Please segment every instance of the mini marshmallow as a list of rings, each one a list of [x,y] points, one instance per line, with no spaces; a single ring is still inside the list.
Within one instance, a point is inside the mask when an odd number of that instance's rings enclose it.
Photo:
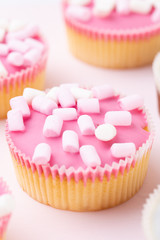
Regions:
[[[68,6],[68,7],[66,11],[66,16],[68,16],[79,20],[83,22],[88,22],[91,18],[91,10],[90,12],[89,8],[81,6],[77,6],[72,5]]]
[[[105,123],[107,123],[111,124],[115,126],[130,126],[132,121],[132,116],[130,112],[126,111],[110,111],[106,113],[105,116]]]
[[[129,4],[130,6],[130,10],[135,13],[143,14],[147,14],[151,11],[152,7],[152,5],[151,1],[147,0],[130,0]]]
[[[45,123],[43,129],[43,135],[46,137],[56,137],[60,136],[61,130],[63,125],[63,121],[59,116],[55,114],[56,115],[51,115],[46,118]]]
[[[76,120],[77,118],[77,112],[75,108],[58,108],[53,110],[53,114],[59,115],[58,116],[62,119],[64,120],[62,121],[67,121]]]
[[[80,113],[99,113],[100,111],[99,100],[95,98],[91,98],[89,99],[78,99],[77,102],[77,108]]]
[[[9,131],[24,131],[25,129],[24,123],[23,120],[22,112],[19,110],[16,109],[8,111],[7,115],[8,121],[8,127]]]
[[[16,97],[15,97],[11,99],[10,100],[10,105],[12,109],[16,109],[22,112],[23,117],[29,117],[30,115],[30,110],[28,105],[24,97],[22,96],[18,96]]]
[[[158,22],[160,19],[160,7],[156,9],[155,10],[151,16],[152,23],[153,22]]]
[[[75,153],[79,152],[79,142],[77,133],[71,130],[67,130],[63,132],[62,141],[62,146],[64,151],[66,152]]]
[[[123,15],[129,14],[130,10],[129,5],[129,1],[127,0],[117,0],[116,5],[116,11],[120,14],[125,14]]]
[[[82,88],[74,87],[75,88],[71,88],[70,90],[72,94],[77,101],[77,99],[86,98],[91,98],[92,96],[92,91]]]
[[[11,20],[11,21],[8,26],[8,30],[7,28],[8,32],[15,32],[21,30],[25,28],[27,23],[24,21],[16,19],[15,19]]]
[[[29,46],[25,43],[22,41],[15,39],[14,39],[8,42],[8,44],[9,50],[18,52],[23,53],[25,53],[29,48]]]
[[[37,164],[46,164],[50,161],[51,155],[51,148],[48,144],[44,143],[41,143],[37,145],[34,151],[33,157],[32,158],[32,162],[36,163]]]
[[[39,95],[35,97],[34,97],[32,101],[32,108],[37,111],[47,115],[51,115],[53,110],[54,109],[58,107],[56,103],[52,100],[43,95]]]
[[[0,43],[0,56],[7,56],[9,51],[8,45],[6,44]]]
[[[0,195],[0,217],[3,217],[9,215],[13,211],[15,203],[12,195],[10,194],[2,194],[4,195]]]
[[[102,141],[109,141],[113,139],[116,135],[117,133],[116,129],[113,125],[109,124],[105,123],[107,124],[104,124],[100,125],[96,128],[95,133],[96,138]]]
[[[129,111],[142,107],[144,103],[144,101],[142,97],[138,95],[129,95],[131,96],[127,96],[123,98],[119,99],[119,102],[122,109],[125,110]]]
[[[7,69],[5,67],[1,61],[0,62],[0,79],[3,78],[7,77],[8,73]]]
[[[81,115],[78,119],[78,121],[77,122],[79,127],[82,134],[83,135],[94,135],[95,133],[95,128],[92,118],[88,115]]]
[[[59,87],[53,87],[53,89],[52,87],[46,95],[47,97],[51,99],[57,103],[58,103],[58,99]]]
[[[39,49],[41,53],[43,52],[44,48],[44,44],[43,44],[39,41],[35,39],[31,38],[26,38],[28,39],[25,39],[24,43],[30,48],[34,48]]]
[[[112,87],[106,84],[105,85],[97,86],[93,88],[92,89],[93,96],[99,99],[100,100],[109,98],[114,96],[114,91]]]
[[[31,88],[25,88],[23,92],[23,96],[29,105],[33,104],[32,103],[33,98],[39,95],[45,95],[45,93],[46,92],[35,89]]]
[[[5,35],[6,31],[4,29],[0,28],[0,42],[3,42]]]
[[[99,156],[94,146],[90,145],[82,145],[84,146],[80,147],[80,155],[82,159],[82,160],[86,166],[93,167],[95,167],[101,165],[101,161]]]
[[[91,3],[91,0],[69,0],[69,3],[75,5],[79,5],[83,6],[87,5]]]
[[[10,39],[15,39],[24,40],[24,39],[37,36],[39,33],[39,29],[37,25],[32,24],[28,24],[26,27],[19,31],[13,32],[9,32],[6,37],[7,41],[12,40]]]
[[[60,87],[58,97],[59,102],[61,106],[61,107],[68,108],[66,107],[71,107],[75,106],[76,102],[75,104],[75,100],[73,96],[69,90],[65,88]]]
[[[110,14],[114,9],[116,5],[115,4],[115,0],[108,0],[110,1],[102,0],[96,0],[95,5],[93,11],[94,15],[99,16],[97,17],[102,17],[102,18],[107,16],[110,15]]]
[[[17,52],[12,52],[8,55],[7,60],[11,65],[19,67],[23,65],[24,61],[23,55],[21,53]]]
[[[36,64],[40,60],[41,56],[41,51],[39,49],[35,48],[36,49],[32,49],[28,51],[28,52],[24,54],[24,65],[27,66],[32,66]]]
[[[113,157],[118,158],[122,158],[131,156],[135,154],[136,150],[135,144],[133,143],[114,143],[111,147],[111,152],[113,156]]]

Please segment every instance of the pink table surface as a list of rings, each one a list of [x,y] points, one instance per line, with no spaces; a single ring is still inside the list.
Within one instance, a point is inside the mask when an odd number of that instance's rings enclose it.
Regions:
[[[98,240],[106,239],[115,240],[120,239],[141,240],[145,239],[141,223],[142,209],[144,203],[149,194],[160,182],[160,152],[159,148],[160,136],[160,124],[157,109],[157,100],[151,66],[135,70],[117,71],[101,69],[90,66],[77,60],[69,54],[65,33],[65,29],[63,23],[59,4],[55,4],[36,7],[32,6],[28,7],[5,7],[1,8],[1,16],[27,19],[39,23],[49,42],[50,48],[46,86],[47,88],[65,82],[73,82],[86,83],[90,85],[107,83],[112,84],[115,88],[124,93],[135,93],[142,94],[145,100],[145,103],[152,115],[156,130],[156,135],[150,160],[148,173],[142,188],[132,199],[117,207],[107,210],[97,212],[83,213],[78,213],[59,210],[40,204],[29,197],[19,186],[16,180],[10,156],[4,135],[5,121],[0,121],[0,176],[3,176],[10,186],[14,195],[16,203],[16,207],[7,232],[6,240],[33,240],[40,240],[44,239],[49,240],[55,239],[58,240],[77,239],[75,240],[86,239]]]

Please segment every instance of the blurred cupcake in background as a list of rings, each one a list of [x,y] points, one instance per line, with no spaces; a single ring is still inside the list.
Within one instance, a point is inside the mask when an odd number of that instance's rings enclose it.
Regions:
[[[155,55],[160,49],[160,6],[159,1],[153,0],[145,0],[141,1],[137,0],[63,0],[63,10],[70,49],[74,56],[90,64],[101,67],[114,68],[127,68],[140,67],[149,64],[151,64]]]
[[[0,178],[0,240],[4,240],[5,238],[7,227],[14,207],[14,201],[10,191],[9,191],[8,187],[2,178]]]
[[[10,98],[17,96],[22,94],[25,87],[35,87],[38,89],[43,89],[44,85],[45,77],[45,72],[47,57],[47,46],[40,32],[39,27],[35,24],[26,23],[26,22],[18,20],[14,20],[0,19],[0,119],[5,118],[8,110],[10,109],[9,102]]]
[[[147,199],[143,209],[143,214],[142,219],[143,227],[146,238],[146,240],[159,240],[160,238],[160,184],[154,191]]]

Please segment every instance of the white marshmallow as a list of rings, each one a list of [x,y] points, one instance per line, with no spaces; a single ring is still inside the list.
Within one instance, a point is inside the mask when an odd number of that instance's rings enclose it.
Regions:
[[[7,115],[8,123],[8,127],[9,131],[23,131],[25,130],[25,126],[24,125],[22,112],[19,110],[16,109],[8,111]]]
[[[66,152],[75,153],[79,152],[79,142],[77,133],[71,130],[67,130],[63,132],[62,141],[63,150]]]
[[[53,114],[59,115],[58,116],[62,119],[64,120],[62,121],[67,121],[76,120],[77,118],[77,112],[75,108],[58,108],[53,110]]]
[[[7,70],[1,61],[0,62],[0,79],[3,78],[7,77],[8,73]]]
[[[131,111],[132,110],[137,109],[143,106],[144,102],[143,98],[139,95],[135,95],[137,94],[133,95],[127,96],[126,97],[119,99],[119,101],[120,105],[123,110]]]
[[[130,3],[130,10],[133,12],[141,14],[147,14],[151,11],[152,5],[152,3],[148,0],[130,0],[129,5]]]
[[[16,19],[15,19],[11,20],[11,21],[8,26],[8,32],[13,32],[18,31],[24,28],[25,28],[25,27],[27,23],[24,21]]]
[[[100,125],[96,128],[95,133],[96,138],[102,141],[109,141],[113,139],[116,135],[117,133],[116,129],[113,125],[109,124],[103,124],[101,125]]]
[[[25,88],[23,92],[23,96],[29,105],[33,104],[32,103],[33,98],[39,95],[44,95],[45,97],[45,93],[46,92],[42,91],[36,89],[30,88]]]
[[[116,158],[122,158],[131,156],[135,154],[136,150],[135,144],[133,143],[114,143],[111,147],[111,151],[112,155]]]
[[[44,51],[44,44],[41,42],[35,39],[31,38],[26,38],[28,39],[25,39],[24,43],[29,47],[27,48],[31,48],[29,49],[34,48],[39,49],[41,53]]]
[[[99,16],[97,17],[102,17],[102,18],[107,16],[110,15],[110,14],[114,9],[116,5],[116,4],[115,0],[108,0],[110,1],[104,0],[96,0],[95,5],[93,11],[94,15]]]
[[[61,107],[66,108],[75,106],[76,102],[75,104],[75,100],[73,96],[69,90],[65,88],[60,87],[62,88],[59,89],[58,98],[59,102],[61,106]]]
[[[75,88],[71,88],[70,90],[72,94],[77,101],[77,99],[86,98],[91,98],[92,96],[92,91],[82,88],[74,87]]]
[[[61,130],[63,125],[63,121],[60,117],[55,114],[56,115],[51,115],[46,118],[45,123],[43,129],[43,135],[46,137],[56,137],[60,136]]]
[[[129,1],[127,0],[117,0],[116,5],[116,9],[119,14],[125,14],[123,15],[129,14],[130,10],[129,5]]]
[[[51,115],[53,110],[54,109],[58,107],[56,103],[52,100],[43,95],[39,95],[35,97],[34,97],[32,101],[32,108],[37,111],[47,115]]]
[[[77,108],[80,113],[99,113],[100,111],[99,100],[95,98],[91,98],[89,99],[78,99],[77,102]]]
[[[0,28],[0,41],[1,43],[4,39],[4,38],[6,31],[4,29]]]
[[[13,52],[9,53],[9,55],[7,56],[7,60],[10,64],[14,66],[19,67],[23,65],[24,61],[23,55],[19,52]]]
[[[58,99],[59,87],[53,87],[53,89],[52,87],[46,95],[47,97],[51,99],[57,103],[58,103]]]
[[[4,195],[0,195],[0,217],[6,216],[12,213],[13,209],[14,209],[15,203],[12,195],[10,194],[2,194]]]
[[[106,99],[114,96],[114,91],[112,87],[106,84],[104,85],[97,86],[93,88],[92,87],[93,96],[99,99],[100,100]]]
[[[0,56],[7,56],[9,51],[8,45],[6,44],[0,43]]]
[[[22,96],[19,96],[15,97],[11,99],[10,100],[10,105],[12,109],[16,109],[22,112],[23,117],[30,117],[30,110],[28,105],[24,97]]]
[[[24,65],[27,66],[32,66],[36,64],[37,64],[41,57],[41,52],[38,48],[34,48],[28,51],[24,54]]]
[[[33,157],[32,158],[32,162],[36,163],[37,164],[46,164],[50,161],[51,155],[51,148],[48,144],[44,143],[41,143],[37,145],[34,151]]]
[[[24,42],[17,39],[12,39],[14,40],[10,40],[8,43],[9,50],[14,51],[21,52],[19,53],[24,53],[29,49],[28,45],[24,43]]]
[[[94,135],[95,131],[95,127],[92,119],[89,115],[82,115],[79,117],[77,122],[79,127],[82,134],[83,135]]]
[[[82,145],[84,146],[80,147],[80,155],[82,159],[82,160],[85,164],[87,166],[91,167],[95,167],[101,165],[101,161],[99,156],[94,146],[90,145]]]
[[[92,15],[91,17],[91,12],[89,8],[84,6],[73,5],[69,5],[67,8],[66,12],[66,16],[71,18],[78,19],[78,20],[83,22],[87,22],[91,19]]]
[[[132,116],[130,112],[126,111],[110,111],[106,113],[105,116],[105,123],[107,123],[111,124],[115,126],[130,126],[132,121]]]

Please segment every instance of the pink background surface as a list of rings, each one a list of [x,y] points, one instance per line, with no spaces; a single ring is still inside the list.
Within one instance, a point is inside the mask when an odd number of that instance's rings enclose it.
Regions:
[[[139,192],[129,201],[115,208],[98,212],[82,213],[69,212],[55,209],[41,204],[35,201],[22,191],[17,182],[15,177],[10,155],[8,149],[5,139],[4,132],[5,121],[0,121],[0,174],[8,183],[14,195],[16,203],[16,207],[7,231],[6,240],[10,239],[15,240],[21,239],[26,240],[38,240],[45,239],[50,240],[54,239],[59,240],[66,239],[75,240],[86,239],[98,240],[108,239],[115,240],[120,239],[141,240],[145,239],[141,223],[142,209],[144,203],[149,194],[160,182],[160,175],[159,171],[160,167],[159,149],[160,135],[160,125],[157,107],[157,100],[151,66],[135,70],[115,71],[95,68],[77,60],[69,53],[66,40],[65,31],[59,6],[56,4],[40,6],[38,8],[32,7],[19,7],[15,6],[11,8],[5,7],[1,8],[1,16],[19,18],[25,19],[29,18],[31,21],[39,23],[50,45],[50,50],[46,86],[47,88],[65,82],[73,82],[88,83],[88,85],[108,83],[121,92],[129,94],[136,93],[140,94],[144,97],[146,106],[148,107],[152,115],[156,130],[156,135],[150,160],[148,173],[143,186]]]

